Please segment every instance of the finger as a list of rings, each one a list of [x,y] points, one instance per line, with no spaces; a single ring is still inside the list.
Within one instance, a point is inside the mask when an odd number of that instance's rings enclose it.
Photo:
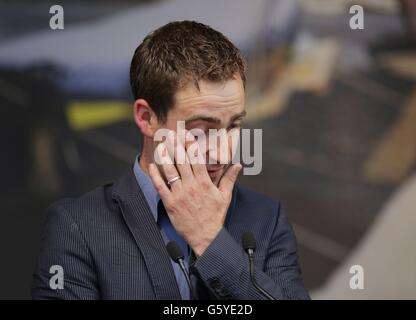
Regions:
[[[163,201],[167,201],[171,196],[171,192],[166,184],[159,171],[159,170],[155,164],[151,163],[150,165],[149,163],[149,174],[156,189],[160,196]]]
[[[196,178],[211,180],[208,174],[206,167],[206,161],[199,144],[196,140],[193,134],[189,130],[186,137],[187,139],[187,147],[186,151],[194,174]]]
[[[228,139],[230,147],[230,151],[231,155],[230,156],[232,162],[235,157],[236,157],[238,150],[239,152],[240,134],[240,129],[236,128],[232,129],[231,129],[228,134]]]
[[[165,140],[164,143],[169,153],[171,159],[174,160],[174,143],[172,137],[173,134],[174,136],[174,132],[170,130],[169,130]]]
[[[167,138],[167,144],[169,153],[174,155],[174,162],[178,171],[179,171],[181,177],[185,182],[193,177],[192,170],[190,166],[188,157],[186,153],[185,148],[183,144],[180,139],[178,139],[173,131],[170,131]]]
[[[174,164],[168,151],[165,143],[161,143],[157,146],[156,150],[157,156],[159,160],[159,164],[167,180],[168,184],[169,187],[173,190],[180,188],[181,184],[181,180],[177,180],[169,185],[169,181],[179,176],[180,178],[180,176]]]
[[[239,173],[242,167],[242,165],[238,163],[239,164],[234,164],[229,167],[226,172],[221,179],[219,185],[219,190],[222,192],[226,193],[227,195],[231,195],[231,193]]]
[[[219,133],[219,137],[220,141],[218,143],[219,155],[217,155],[218,159],[217,157],[219,163],[225,165],[229,164],[231,161],[230,157],[229,138],[225,129],[220,129],[218,133]]]

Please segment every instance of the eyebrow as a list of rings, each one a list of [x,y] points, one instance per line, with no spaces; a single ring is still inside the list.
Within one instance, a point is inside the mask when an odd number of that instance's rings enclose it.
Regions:
[[[208,122],[216,124],[220,124],[221,123],[221,119],[214,117],[202,115],[197,115],[190,117],[191,118],[185,120],[185,125],[189,125],[191,123],[199,120]],[[230,122],[232,122],[238,119],[240,119],[247,115],[245,114],[247,113],[244,109],[244,111],[231,117]]]
[[[236,120],[241,119],[246,116],[247,112],[245,110],[243,111],[242,112],[231,117],[231,121],[229,122],[232,122]]]

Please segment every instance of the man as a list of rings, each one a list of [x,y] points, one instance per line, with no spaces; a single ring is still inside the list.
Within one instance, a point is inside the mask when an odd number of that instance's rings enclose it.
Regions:
[[[147,36],[134,53],[130,73],[131,86],[134,97],[134,119],[143,136],[143,147],[133,166],[120,181],[105,185],[77,199],[60,200],[49,208],[39,261],[34,276],[32,294],[35,299],[266,299],[252,283],[249,270],[249,259],[241,244],[242,235],[249,230],[258,242],[254,257],[256,282],[275,299],[309,299],[302,283],[297,257],[295,238],[282,206],[267,197],[234,185],[242,165],[222,162],[212,148],[194,148],[194,155],[190,151],[200,138],[191,132],[207,132],[211,129],[220,129],[228,135],[238,132],[245,114],[244,103],[245,64],[238,49],[223,35],[207,26],[196,22],[182,21],[167,24]],[[171,260],[165,245],[172,240],[177,242],[182,249],[194,292],[194,297],[179,266]],[[51,289],[51,266],[62,267],[64,278],[60,289]],[[185,121],[184,136],[176,135],[178,121]],[[157,141],[156,136],[161,129],[169,133],[163,141]],[[186,154],[185,162],[178,161],[179,149]],[[192,155],[205,162],[191,162]],[[227,153],[229,163],[232,155]]]

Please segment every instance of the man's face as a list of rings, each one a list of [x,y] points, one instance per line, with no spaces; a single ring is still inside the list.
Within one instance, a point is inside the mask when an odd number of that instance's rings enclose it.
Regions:
[[[185,121],[185,129],[193,132],[204,132],[207,139],[205,152],[206,166],[212,181],[217,185],[220,180],[228,165],[220,162],[220,156],[222,151],[228,153],[228,162],[231,162],[231,142],[230,135],[240,129],[242,120],[245,115],[245,96],[243,83],[241,77],[237,76],[235,78],[222,83],[201,80],[199,83],[199,90],[191,83],[182,89],[178,90],[175,96],[175,104],[173,108],[168,111],[167,120],[161,127],[176,131],[178,121]],[[226,129],[221,131],[228,134],[228,139],[215,139],[215,142],[209,146],[213,141],[209,142],[209,129]],[[201,137],[196,136],[197,139]]]

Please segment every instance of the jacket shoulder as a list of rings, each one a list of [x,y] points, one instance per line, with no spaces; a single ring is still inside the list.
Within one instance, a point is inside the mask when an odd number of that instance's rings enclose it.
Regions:
[[[282,205],[280,200],[276,200],[267,195],[261,193],[240,185],[236,185],[236,204],[244,208],[249,209],[248,212],[256,212],[256,214],[260,214],[271,215],[276,216],[280,211]]]
[[[110,211],[118,207],[112,198],[113,182],[109,182],[90,191],[78,197],[60,199],[50,204],[47,210],[49,212],[64,212],[68,214],[76,221],[80,221],[91,218],[95,215]]]

